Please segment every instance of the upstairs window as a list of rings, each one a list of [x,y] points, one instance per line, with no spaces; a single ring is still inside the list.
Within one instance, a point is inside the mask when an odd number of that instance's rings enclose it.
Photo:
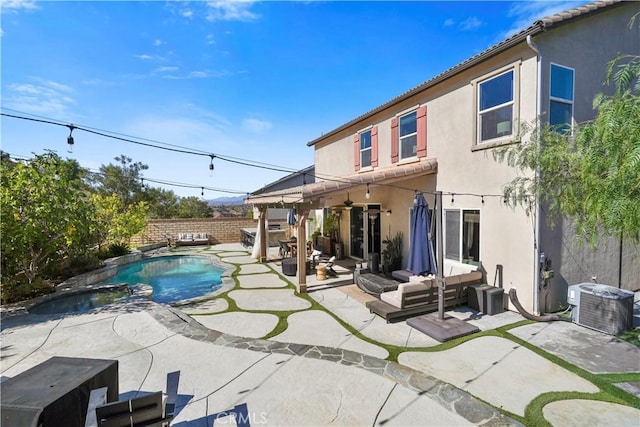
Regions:
[[[399,118],[399,143],[400,159],[404,159],[416,156],[417,150],[417,112],[413,112],[400,117]]]
[[[478,126],[479,142],[484,142],[495,139],[505,137],[510,137],[513,133],[514,104],[514,71],[510,70],[478,84]]]
[[[574,70],[566,67],[555,64],[551,64],[550,77],[550,94],[549,117],[549,124],[556,130],[560,132],[567,133],[571,132],[571,126],[573,118],[574,86]]]
[[[371,130],[370,130],[360,133],[359,142],[360,140],[360,168],[368,167],[372,165],[372,134]]]
[[[444,247],[445,258],[466,264],[475,265],[479,265],[480,261],[479,255],[480,231],[480,210],[466,210],[448,209],[444,211],[445,219],[445,224],[444,232],[445,236]]]

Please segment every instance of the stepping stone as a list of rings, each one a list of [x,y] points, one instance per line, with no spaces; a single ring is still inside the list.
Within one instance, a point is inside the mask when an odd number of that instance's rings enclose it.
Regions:
[[[210,329],[222,332],[239,337],[256,338],[260,338],[266,335],[274,329],[277,325],[279,320],[277,316],[271,314],[235,312],[206,316],[200,316],[194,317],[198,322]]]
[[[354,336],[333,318],[325,312],[317,310],[312,310],[293,314],[288,317],[288,328],[282,333],[271,339],[282,342],[289,342],[338,348],[353,351],[382,359],[388,357],[388,352],[384,349]],[[322,328],[317,326],[322,324]]]
[[[243,310],[270,311],[279,311],[302,310],[310,307],[311,303],[294,295],[294,289],[270,289],[266,290],[236,290],[229,292],[228,296],[235,300],[238,307]]]
[[[239,271],[238,275],[243,275],[261,273],[273,273],[273,270],[266,265],[257,263],[255,264],[249,264],[241,265]]]
[[[288,283],[275,274],[255,274],[253,275],[247,275],[239,277],[238,278],[241,288],[253,289],[258,288],[281,288],[286,287]]]

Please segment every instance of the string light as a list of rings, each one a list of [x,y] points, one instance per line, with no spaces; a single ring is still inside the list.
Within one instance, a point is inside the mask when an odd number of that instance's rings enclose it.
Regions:
[[[366,199],[370,199],[369,183],[367,183],[366,186],[366,190],[365,197]]]
[[[74,141],[72,134],[73,130],[77,129],[104,137],[145,146],[155,148],[176,152],[210,157],[211,161],[209,167],[210,171],[214,169],[213,160],[215,158],[241,165],[282,172],[293,173],[300,172],[290,168],[258,162],[251,160],[246,160],[204,152],[161,142],[157,142],[167,146],[161,146],[121,137],[115,136],[116,132],[104,131],[109,133],[99,132],[90,128],[48,120],[44,120],[5,113],[3,111],[0,115],[20,119],[60,126],[64,126],[70,128],[70,133],[67,139],[70,153],[73,149]],[[352,185],[358,184],[359,182],[329,175],[313,174],[308,174],[313,177],[328,181],[330,181]],[[484,197],[499,197],[503,198],[503,202],[507,205],[507,199],[503,195],[491,194],[455,193],[458,194],[473,196],[481,198],[481,203],[484,204]],[[414,204],[417,203],[417,195],[420,190],[403,187],[398,185],[381,183],[375,185],[414,191]],[[188,184],[173,183],[148,179],[146,180],[167,185],[192,188],[196,188],[199,186]],[[212,191],[219,191],[244,194],[246,192],[239,192],[231,190],[227,190],[211,189],[206,187]],[[367,192],[364,197],[370,196],[369,189],[369,184],[367,184]],[[420,191],[420,193],[435,194],[433,191]],[[306,173],[303,173],[303,182],[306,186]],[[151,141],[143,138],[135,137],[131,137],[137,139]],[[15,111],[4,107],[3,110]],[[451,192],[453,201],[455,195]],[[284,199],[279,203],[284,204]],[[311,199],[309,203],[314,203]]]
[[[66,150],[70,153],[74,152],[73,151],[74,141],[72,134],[73,131],[76,127],[72,125],[68,125],[66,126],[70,129],[70,133],[68,137],[67,138],[68,150]]]
[[[201,196],[204,196],[204,187],[201,187]]]
[[[455,193],[451,193],[451,202],[452,204],[456,201],[454,199]]]

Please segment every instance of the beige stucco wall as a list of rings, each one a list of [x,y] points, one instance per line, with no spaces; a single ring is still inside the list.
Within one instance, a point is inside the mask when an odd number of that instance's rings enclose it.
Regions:
[[[501,198],[490,196],[502,194],[502,186],[515,176],[513,169],[494,160],[491,149],[475,150],[475,81],[498,69],[513,68],[519,77],[516,90],[519,101],[518,116],[532,121],[536,112],[536,82],[537,70],[535,54],[523,43],[517,48],[490,60],[409,99],[401,104],[349,129],[330,140],[315,147],[316,174],[339,176],[353,174],[353,135],[374,124],[378,126],[379,156],[379,168],[391,167],[391,119],[397,114],[410,111],[422,105],[427,105],[427,158],[437,158],[438,166],[437,174],[396,182],[391,186],[370,186],[372,198],[364,200],[364,187],[351,188],[349,196],[356,203],[379,203],[383,210],[392,209],[393,215],[380,217],[382,238],[400,231],[404,234],[404,266],[409,248],[409,214],[415,190],[427,192],[444,191],[443,208],[479,209],[481,213],[480,255],[489,283],[493,284],[497,265],[503,265],[504,288],[515,287],[524,306],[532,308],[534,240],[532,218],[526,216],[522,209],[511,209],[503,204]],[[347,193],[332,196],[324,201],[326,206],[342,203]],[[349,221],[343,221],[341,234],[346,245],[345,253],[349,253],[348,243]],[[430,205],[434,206],[434,195],[425,194]],[[451,192],[457,193],[451,204]],[[479,195],[485,195],[483,204]]]

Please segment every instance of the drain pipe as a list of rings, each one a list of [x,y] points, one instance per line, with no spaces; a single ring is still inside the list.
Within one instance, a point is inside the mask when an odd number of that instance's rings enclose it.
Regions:
[[[539,202],[536,197],[535,203],[534,226],[534,250],[533,257],[534,261],[533,278],[533,309],[534,313],[540,313],[539,302],[540,278],[540,249],[539,245],[540,227],[540,209]],[[541,86],[542,80],[542,57],[537,46],[532,40],[531,35],[527,35],[526,40],[527,45],[537,54],[537,89],[538,91],[536,101],[536,126],[540,129],[541,104],[542,90]],[[540,178],[540,171],[538,167],[535,173],[536,184]]]

